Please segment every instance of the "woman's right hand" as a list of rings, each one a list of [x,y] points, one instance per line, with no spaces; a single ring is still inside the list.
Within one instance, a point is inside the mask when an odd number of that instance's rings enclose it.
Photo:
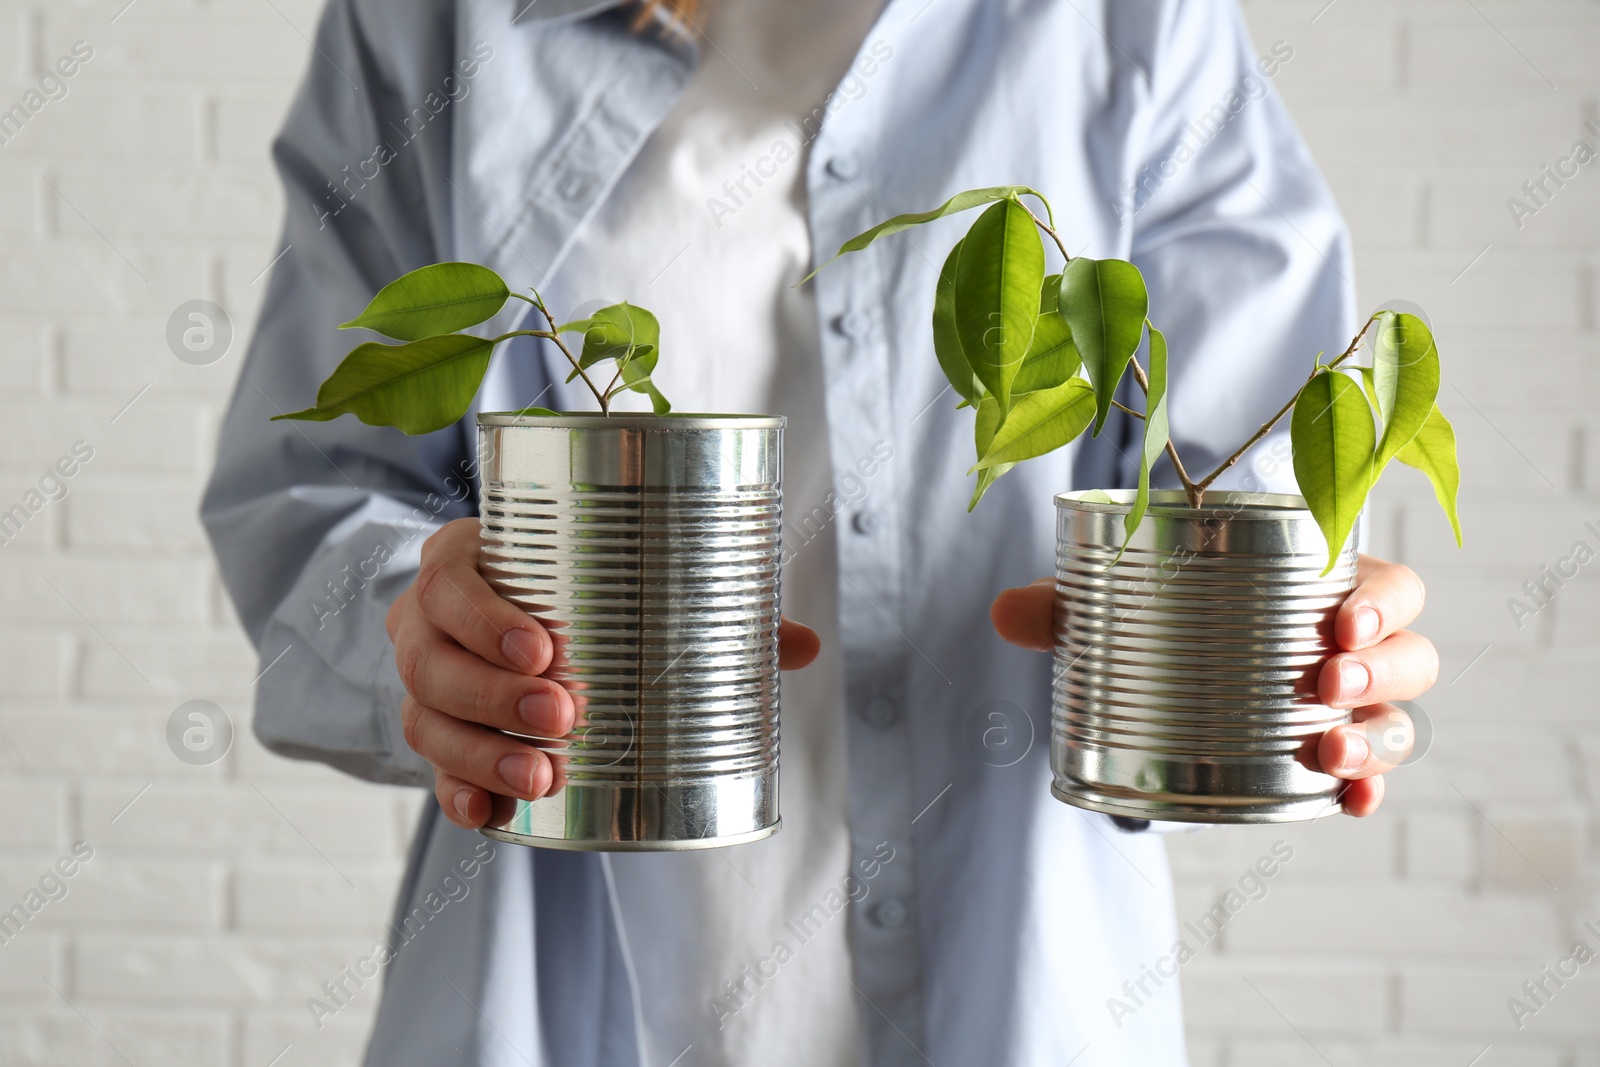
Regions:
[[[557,739],[572,731],[576,710],[570,693],[544,675],[554,655],[552,638],[538,621],[495,593],[478,571],[481,546],[478,518],[464,518],[448,523],[424,542],[418,578],[391,606],[386,622],[400,676],[408,694],[401,709],[406,742],[435,768],[435,795],[447,818],[469,829],[510,818],[513,797],[533,801],[554,790],[555,770],[548,754],[500,731]]]
[[[448,819],[465,829],[505,823],[513,813],[514,799],[535,800],[559,790],[564,779],[548,753],[500,731],[556,739],[573,731],[577,715],[573,698],[560,684],[542,676],[553,660],[554,641],[539,621],[496,594],[480,574],[481,538],[478,518],[463,518],[443,526],[423,544],[418,578],[392,605],[386,621],[401,679],[408,693],[402,708],[405,740],[435,768],[435,796]],[[779,632],[779,658],[782,669],[802,668],[816,658],[821,642],[810,628],[784,619]]]

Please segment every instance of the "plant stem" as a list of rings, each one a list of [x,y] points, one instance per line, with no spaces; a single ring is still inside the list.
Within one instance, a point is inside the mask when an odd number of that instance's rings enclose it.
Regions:
[[[1197,488],[1203,491],[1240,460],[1247,451],[1267,435],[1282,418],[1290,412],[1298,399],[1300,390],[1293,395],[1271,419],[1261,426],[1249,440],[1218,467],[1199,482]],[[1356,353],[1365,335],[1378,316],[1374,315],[1367,322],[1342,354],[1324,367],[1328,371],[1333,371]],[[1307,381],[1319,374],[1321,369],[1314,369]]]
[[[1203,502],[1203,487],[1195,484],[1190,478],[1169,435],[1165,445],[1165,450],[1178,476],[1190,506],[1196,508],[1200,507]],[[1137,383],[1148,400],[1149,392],[1149,384],[1147,374],[1135,355],[1130,358],[1130,365]]]
[[[1072,258],[1061,239],[1056,229],[1040,218],[1018,200],[1017,203],[1024,208],[1039,228],[1052,239],[1062,254],[1064,263],[1070,262]]]
[[[1143,421],[1147,417],[1142,413],[1137,411],[1113,399],[1111,404],[1131,416]]]
[[[586,373],[580,362],[560,338],[556,322],[536,289],[532,290],[534,294],[533,299],[513,291],[510,295],[533,305],[543,316],[549,326],[549,331],[513,331],[496,340],[521,335],[541,337],[552,340],[596,398],[604,416],[609,414],[608,395],[599,390]]]

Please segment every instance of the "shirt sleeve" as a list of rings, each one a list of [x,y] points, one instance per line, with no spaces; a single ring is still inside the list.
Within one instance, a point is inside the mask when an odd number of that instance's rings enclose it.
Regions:
[[[1136,153],[1116,210],[1122,225],[1132,227],[1132,256],[1150,286],[1150,317],[1170,343],[1169,409],[1172,437],[1191,475],[1197,479],[1215,468],[1296,393],[1322,352],[1330,358],[1343,350],[1355,328],[1353,269],[1348,233],[1335,201],[1272,83],[1294,56],[1292,44],[1278,40],[1256,51],[1235,0],[1180,0],[1172,5],[1149,71],[1150,103],[1143,111]],[[1286,420],[1218,483],[1218,487],[1295,493]]]
[[[272,151],[287,202],[287,220],[252,343],[220,431],[217,461],[200,508],[228,592],[246,631],[261,655],[253,729],[267,748],[288,757],[318,760],[369,781],[431,784],[430,768],[404,742],[399,725],[400,685],[383,621],[389,605],[414,577],[423,540],[445,521],[473,513],[473,465],[461,426],[418,438],[360,424],[349,416],[328,423],[269,421],[273,415],[310,406],[320,383],[361,338],[336,327],[355,316],[378,288],[404,272],[440,259],[448,221],[448,129],[435,129],[396,150],[389,126],[404,119],[405,68],[418,67],[416,41],[451,47],[450,5],[440,4],[439,26],[418,26],[416,18],[365,18],[357,0],[334,0],[324,12],[310,66]],[[404,5],[413,15],[427,6]]]

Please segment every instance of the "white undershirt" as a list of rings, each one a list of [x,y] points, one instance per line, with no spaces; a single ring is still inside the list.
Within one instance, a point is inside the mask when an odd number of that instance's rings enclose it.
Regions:
[[[793,288],[812,260],[804,182],[806,146],[815,135],[823,103],[845,74],[882,6],[881,0],[715,0],[702,20],[701,64],[681,100],[582,235],[548,294],[567,319],[622,298],[652,310],[662,322],[661,358],[653,378],[679,411],[786,414],[785,511],[791,517],[814,513],[833,488],[814,301],[809,288]],[[765,1067],[857,1064],[862,1056],[847,942],[849,915],[841,912],[801,946],[784,926],[838,889],[851,864],[834,530],[803,532],[791,521],[785,525],[789,559],[783,574],[784,613],[820,630],[824,651],[815,666],[784,678],[782,693],[781,832],[760,843],[718,853],[610,856],[624,933],[648,924],[653,936],[628,938],[639,983],[647,1045],[663,1030],[681,1034],[686,1017],[694,1019],[694,1063],[745,1063],[757,1049]],[[733,1016],[719,1018],[710,1003],[723,983],[757,967],[783,938],[796,950]],[[631,394],[624,408],[648,409],[644,398]]]

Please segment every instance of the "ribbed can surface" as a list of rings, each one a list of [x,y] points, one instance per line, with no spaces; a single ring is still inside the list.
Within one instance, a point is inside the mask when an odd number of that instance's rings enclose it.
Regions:
[[[1335,650],[1331,626],[1338,606],[1355,583],[1355,552],[1348,544],[1327,576],[1325,542],[1301,497],[1209,491],[1202,509],[1190,509],[1180,491],[1159,491],[1127,551],[1117,560],[1133,492],[1058,494],[1054,695],[1051,757],[1055,796],[1079,807],[1127,817],[1197,822],[1276,822],[1309,819],[1337,811],[1341,782],[1307,765],[1319,737],[1330,728],[1350,721],[1350,713],[1319,704],[1316,683],[1320,667]]]
[[[484,833],[525,844],[587,850],[666,850],[733,845],[777,830],[779,565],[781,549],[782,418],[614,415],[530,416],[482,415],[479,419],[484,574],[500,594],[541,620],[555,640],[555,660],[546,674],[571,691],[578,709],[577,727],[563,738],[523,738],[551,754],[558,788],[540,801],[518,801],[511,821]]]

